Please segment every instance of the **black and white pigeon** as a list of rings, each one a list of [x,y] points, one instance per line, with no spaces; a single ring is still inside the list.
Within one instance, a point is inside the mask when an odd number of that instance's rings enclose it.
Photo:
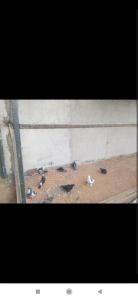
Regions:
[[[73,165],[71,165],[74,170],[77,170],[78,165],[76,160],[71,164]]]
[[[32,188],[28,188],[27,193],[27,197],[35,197],[37,194],[37,192],[33,191]]]
[[[37,171],[40,175],[44,173],[47,173],[49,171],[43,167],[40,168],[38,168]]]
[[[45,182],[46,180],[46,178],[43,174],[42,177],[38,187],[40,189]]]
[[[102,174],[106,174],[107,172],[108,171],[104,168],[100,168],[100,170]]]

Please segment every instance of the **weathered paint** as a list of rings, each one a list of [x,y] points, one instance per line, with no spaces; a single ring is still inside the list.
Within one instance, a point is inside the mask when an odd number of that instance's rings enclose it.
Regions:
[[[25,170],[42,165],[44,163],[49,167],[51,160],[54,165],[58,165],[67,164],[76,159],[83,161],[88,161],[107,158],[118,155],[128,154],[136,152],[136,127],[127,128],[124,127],[120,128],[106,128],[74,129],[36,129],[21,130],[21,138]],[[136,100],[66,100],[19,100],[19,109],[20,123],[23,124],[87,124],[127,124],[136,124]]]
[[[2,137],[3,143],[3,147],[4,153],[5,163],[7,174],[13,174],[13,169],[12,165],[13,161],[12,150],[11,138],[10,137],[9,129],[8,127],[4,125],[4,120],[9,118],[9,107],[10,103],[9,100],[0,100],[0,124]]]
[[[76,159],[83,161],[89,161],[107,158],[114,156],[135,153],[137,148],[136,141],[136,127],[129,127],[115,128],[112,127],[108,128],[91,128],[61,129],[21,129],[21,143],[23,155],[24,171],[28,169],[40,166],[44,163],[48,166],[55,165],[67,164]],[[19,120],[21,124],[102,124],[137,124],[136,100],[54,100],[19,100]],[[6,164],[8,170],[11,170],[11,154],[7,153],[10,149],[6,139],[7,147],[5,144],[5,156],[7,161]],[[9,134],[7,129],[5,129],[6,135]]]

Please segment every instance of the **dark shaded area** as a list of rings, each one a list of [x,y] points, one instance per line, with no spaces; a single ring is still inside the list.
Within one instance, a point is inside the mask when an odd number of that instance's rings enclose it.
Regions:
[[[138,279],[136,275],[136,205],[97,205],[84,204],[78,205],[68,204],[40,205],[5,205],[0,206],[1,247],[0,249],[1,261],[0,283],[17,283],[113,283],[135,283]]]
[[[61,185],[61,187],[64,191],[69,192],[70,192],[75,185],[73,184],[69,185]]]
[[[58,170],[56,171],[63,172],[67,172],[67,170],[62,167],[60,167],[56,169]]]

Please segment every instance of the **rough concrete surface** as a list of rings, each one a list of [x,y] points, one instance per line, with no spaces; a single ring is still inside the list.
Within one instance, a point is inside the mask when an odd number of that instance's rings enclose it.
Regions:
[[[51,160],[54,166],[61,164],[68,164],[72,161],[79,158],[80,162],[89,161],[93,161],[99,159],[107,159],[113,156],[126,155],[136,152],[136,127],[126,127],[118,128],[114,127],[110,128],[106,127],[107,128],[71,129],[21,129],[21,140],[23,156],[24,170],[38,167],[43,160],[48,167]],[[136,100],[57,100],[19,100],[19,118],[21,124],[100,124],[119,124],[117,123],[125,124],[136,123]]]
[[[49,168],[46,174],[47,179],[43,187],[39,191],[38,186],[41,176],[35,173],[33,176],[25,176],[26,190],[30,187],[34,189],[38,193],[36,197],[33,198],[33,200],[29,199],[26,201],[29,203],[36,203],[45,200],[49,197],[54,196],[52,203],[99,203],[111,197],[130,190],[131,189],[136,189],[137,185],[136,166],[136,155],[131,155],[127,156],[121,156],[106,160],[102,160],[94,163],[81,163],[75,172],[70,166],[66,166],[67,172],[63,173],[58,172],[53,168]],[[60,187],[60,185],[64,185],[66,184],[75,184],[75,187],[69,193],[65,193]],[[86,182],[88,174],[89,175],[96,180],[92,187],[88,186]],[[105,167],[107,170],[107,174],[102,174],[98,171],[100,167]]]
[[[0,178],[0,203],[17,203],[16,196],[16,191],[15,184],[14,186],[11,182],[10,184],[8,179],[4,179]]]
[[[54,166],[61,164],[69,164],[72,160],[78,159],[83,162],[86,161],[93,161],[99,159],[107,159],[113,156],[122,155],[127,155],[136,152],[137,145],[136,140],[136,126],[132,127],[126,127],[118,128],[114,127],[110,128],[72,129],[59,129],[54,130],[48,129],[21,129],[21,142],[23,158],[24,171],[37,167],[44,161],[48,167],[52,161]],[[127,124],[137,124],[137,104],[136,100],[67,100],[41,100],[19,100],[19,120],[21,124],[102,124]],[[10,100],[0,100],[0,123],[2,134],[6,169],[8,174],[13,173],[13,168],[12,164],[13,160],[12,145],[9,129],[3,123],[4,118],[9,116]]]

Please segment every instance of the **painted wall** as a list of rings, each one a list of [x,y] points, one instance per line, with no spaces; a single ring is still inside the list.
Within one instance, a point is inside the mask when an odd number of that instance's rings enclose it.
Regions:
[[[23,158],[24,168],[24,172],[28,169],[40,166],[44,163],[48,166],[52,164],[57,166],[58,165],[66,164],[76,159],[83,161],[89,161],[107,158],[114,156],[135,153],[136,151],[136,127],[131,127],[113,128],[73,129],[21,129],[21,138]],[[55,100],[19,100],[19,119],[21,124],[96,124],[106,124],[119,123],[123,124],[130,123],[136,124],[136,119],[137,115],[136,110],[136,100]],[[10,170],[10,154],[8,154],[8,146],[6,146],[6,131],[5,133],[5,146],[6,165],[9,172]],[[3,102],[1,111],[3,116],[3,111],[5,103]]]
[[[8,127],[5,126],[3,120],[4,122],[4,118],[8,118],[8,101],[6,100],[0,100],[0,125],[2,137],[3,148],[4,152],[5,161],[5,165],[7,173],[8,174],[12,173],[12,147],[11,140],[9,132]]]

